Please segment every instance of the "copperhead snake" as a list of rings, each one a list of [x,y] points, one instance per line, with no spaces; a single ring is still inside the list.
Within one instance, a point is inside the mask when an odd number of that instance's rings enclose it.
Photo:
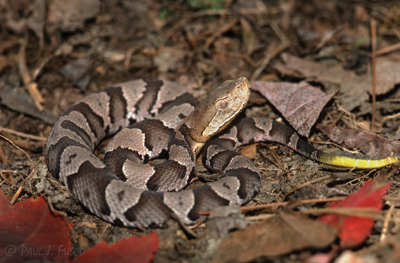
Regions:
[[[90,95],[70,107],[60,118],[50,132],[46,146],[46,155],[48,167],[51,173],[70,189],[77,196],[81,203],[95,215],[109,222],[119,225],[133,227],[162,226],[174,213],[184,224],[192,224],[202,217],[199,213],[220,205],[243,204],[249,201],[260,189],[260,174],[254,164],[244,156],[234,150],[242,145],[262,141],[273,141],[287,146],[310,159],[331,165],[367,168],[379,167],[399,161],[394,157],[373,161],[355,159],[327,154],[310,145],[288,126],[266,118],[245,118],[218,137],[210,140],[216,134],[221,132],[246,106],[250,92],[250,85],[247,79],[243,77],[226,81],[211,93],[195,107],[197,101],[183,87],[173,82],[145,79],[122,83]],[[226,175],[219,180],[195,189],[180,191],[187,183],[195,168],[196,156],[203,147],[204,165],[212,172],[222,172]],[[93,153],[101,140],[112,135],[119,132],[110,142],[106,151],[104,163]],[[148,160],[168,154],[168,160],[160,164],[148,164]]]

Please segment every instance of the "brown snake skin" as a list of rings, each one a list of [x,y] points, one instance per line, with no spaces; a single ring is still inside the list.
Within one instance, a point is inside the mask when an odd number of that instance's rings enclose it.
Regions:
[[[195,99],[180,85],[168,81],[150,80],[137,80],[119,84],[88,96],[70,107],[60,118],[51,131],[46,144],[46,154],[48,166],[51,173],[68,187],[92,213],[109,222],[124,226],[137,227],[162,226],[174,214],[185,224],[195,223],[200,217],[199,212],[206,211],[219,205],[242,204],[249,201],[260,189],[260,176],[258,170],[250,160],[234,150],[241,145],[261,141],[274,141],[284,144],[309,158],[317,160],[315,149],[300,137],[289,127],[265,118],[246,118],[217,138],[210,141],[212,136],[227,126],[240,112],[246,105],[249,95],[249,83],[245,77],[225,82],[217,89],[212,92],[195,108]],[[185,187],[195,167],[196,155],[203,148],[204,165],[212,172],[220,171],[225,174],[224,178],[193,190],[178,191]],[[100,140],[120,131],[110,142],[103,162],[93,153]],[[148,160],[168,154],[168,159],[165,163],[152,165],[148,164]]]

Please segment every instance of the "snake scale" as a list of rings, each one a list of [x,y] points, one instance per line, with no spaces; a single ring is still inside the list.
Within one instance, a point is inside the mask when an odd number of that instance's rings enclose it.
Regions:
[[[162,226],[174,213],[182,223],[191,224],[203,217],[198,213],[209,210],[214,206],[246,203],[260,190],[260,173],[250,160],[235,151],[241,145],[262,141],[272,141],[280,143],[315,161],[340,166],[368,168],[380,167],[399,161],[395,157],[379,160],[361,160],[327,154],[314,148],[289,127],[285,125],[266,118],[245,118],[216,138],[210,139],[216,134],[221,132],[242,110],[246,106],[250,92],[250,83],[243,77],[238,79],[226,81],[211,93],[196,106],[196,100],[180,85],[167,81],[144,79],[122,83],[90,95],[70,107],[59,119],[49,134],[46,146],[46,157],[50,172],[63,183],[77,196],[81,203],[95,215],[109,222],[119,225],[133,227],[151,227]],[[226,175],[219,180],[192,190],[179,191],[185,187],[195,168],[196,156],[203,147],[204,165],[212,172],[222,172]],[[94,154],[94,150],[103,139],[119,132],[109,143],[103,162]],[[155,164],[147,161],[162,156],[168,156],[167,162]]]

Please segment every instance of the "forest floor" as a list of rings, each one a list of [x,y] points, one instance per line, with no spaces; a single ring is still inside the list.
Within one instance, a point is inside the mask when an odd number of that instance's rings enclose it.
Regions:
[[[103,241],[112,244],[133,236],[156,236],[155,247],[145,261],[169,262],[400,262],[400,186],[397,165],[370,170],[339,169],[316,163],[279,144],[262,143],[246,146],[239,151],[253,160],[260,171],[262,180],[261,190],[242,210],[214,211],[213,218],[188,228],[171,219],[166,228],[134,229],[115,226],[90,214],[66,188],[46,171],[45,141],[56,119],[75,102],[87,95],[117,83],[143,78],[154,78],[175,81],[185,86],[199,101],[225,80],[247,77],[253,86],[267,90],[271,86],[278,93],[271,95],[253,92],[245,115],[266,117],[289,123],[315,147],[326,152],[380,159],[395,155],[400,156],[400,122],[398,114],[400,102],[400,4],[396,1],[347,1],[287,0],[283,1],[209,0],[170,1],[164,0],[86,0],[18,0],[14,1],[0,0],[0,187],[6,198],[15,206],[33,198],[44,197],[53,217],[62,217],[68,224],[68,244],[72,249],[66,258],[48,257],[40,252],[25,253],[24,248],[38,247],[32,236],[16,240],[14,231],[0,226],[0,255],[0,262],[14,262],[31,259],[59,262],[76,259]],[[363,204],[350,204],[345,212],[325,207],[333,200],[342,200],[351,193],[357,193]],[[199,160],[191,189],[207,182],[207,172]],[[341,214],[336,225],[332,223],[327,227],[321,215],[329,213]],[[18,209],[0,205],[0,220],[13,221],[8,212]],[[305,87],[320,92],[318,96],[295,93]],[[12,222],[18,228],[25,216],[30,221],[30,209]],[[49,230],[31,221],[30,229],[51,233],[57,229]],[[10,243],[17,248],[17,257],[7,254]],[[372,189],[361,188],[368,180],[374,180]],[[290,109],[300,110],[303,114],[290,116]],[[356,231],[356,240],[342,235]],[[285,88],[294,86],[295,92],[288,95]],[[103,145],[96,151],[101,159],[104,152]],[[343,221],[350,218],[356,220],[344,227]],[[114,249],[113,255],[124,254],[123,249]],[[361,209],[375,207],[373,213]],[[321,102],[320,95],[326,96],[326,101]],[[95,252],[101,255],[103,248]]]

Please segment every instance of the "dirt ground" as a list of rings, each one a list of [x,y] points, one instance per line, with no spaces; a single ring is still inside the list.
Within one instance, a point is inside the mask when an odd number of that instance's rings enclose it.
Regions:
[[[86,95],[117,83],[140,78],[157,78],[176,81],[184,85],[200,100],[211,90],[227,79],[246,77],[251,81],[264,81],[297,83],[304,81],[329,94],[339,90],[317,117],[316,123],[356,130],[366,130],[394,141],[400,138],[398,117],[400,73],[400,4],[396,1],[347,1],[287,0],[283,1],[211,0],[166,1],[160,0],[89,0],[85,1],[49,0],[0,0],[0,153],[1,189],[10,201],[20,202],[32,196],[44,196],[54,210],[64,211],[68,221],[74,223],[70,237],[73,247],[86,249],[104,240],[111,243],[133,235],[141,236],[156,231],[160,239],[159,247],[152,262],[214,262],[233,261],[277,262],[345,262],[345,256],[372,262],[400,262],[400,249],[394,240],[399,240],[398,166],[390,166],[370,171],[337,169],[316,163],[279,144],[265,143],[244,147],[241,152],[252,159],[262,173],[262,190],[247,206],[288,202],[284,205],[246,212],[246,218],[236,217],[253,223],[268,219],[282,213],[296,213],[313,208],[323,208],[326,203],[299,204],[295,202],[310,199],[324,199],[354,193],[366,180],[378,177],[385,182],[392,182],[383,208],[367,240],[354,248],[340,249],[338,240],[330,242],[323,248],[312,245],[296,247],[281,239],[277,250],[282,252],[233,260],[218,256],[217,244],[233,229],[242,228],[236,225],[217,238],[212,233],[212,221],[187,229],[172,219],[164,229],[131,229],[114,226],[95,217],[86,211],[72,194],[46,171],[45,152],[45,141],[55,121],[68,107]],[[339,142],[335,144],[313,125],[308,139],[316,148],[329,152],[366,153],[374,158],[380,158],[368,152]],[[282,113],[262,96],[254,92],[245,114],[249,116],[262,116],[282,120]],[[192,188],[209,181],[207,173],[200,161]],[[329,252],[333,255],[328,261],[316,261],[316,255]],[[314,220],[319,214],[309,214],[308,219]],[[102,158],[104,143],[97,152]],[[225,244],[227,251],[234,248]],[[373,81],[377,88],[373,92]]]

